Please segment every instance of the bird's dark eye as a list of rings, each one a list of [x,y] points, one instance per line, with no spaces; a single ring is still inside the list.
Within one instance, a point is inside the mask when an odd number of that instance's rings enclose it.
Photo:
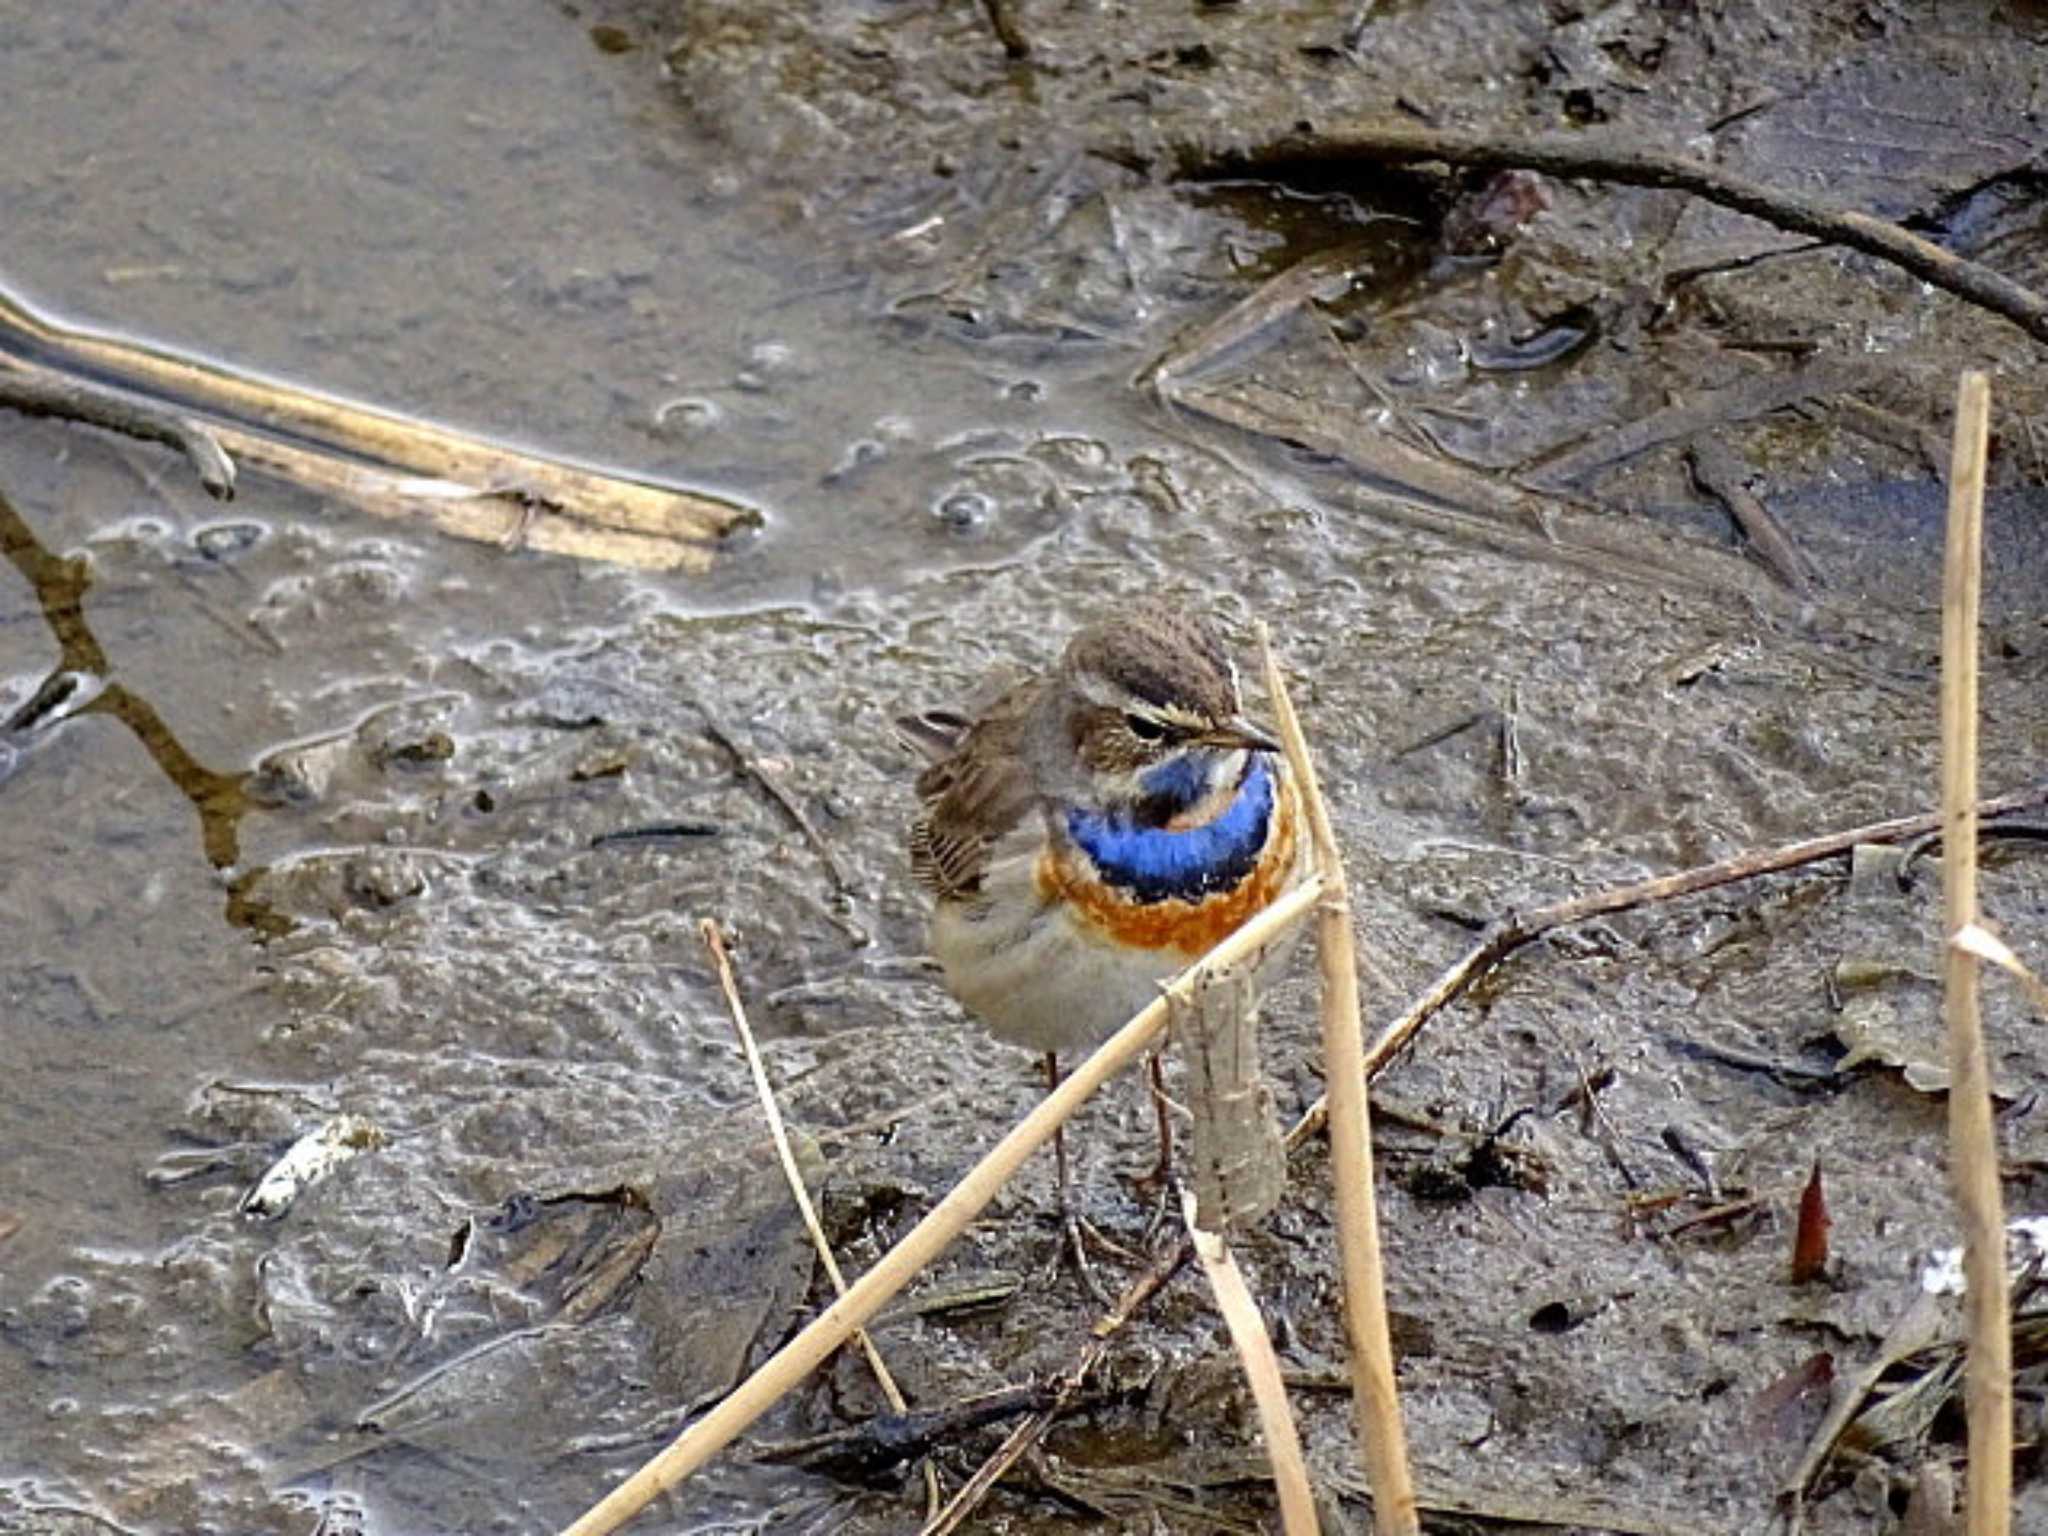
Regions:
[[[1125,715],[1125,724],[1132,734],[1142,741],[1160,741],[1167,735],[1167,727],[1162,723],[1149,717],[1133,713]]]

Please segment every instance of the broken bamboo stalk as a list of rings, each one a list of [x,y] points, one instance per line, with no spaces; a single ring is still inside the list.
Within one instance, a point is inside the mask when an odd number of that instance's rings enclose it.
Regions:
[[[656,569],[704,570],[726,534],[761,521],[753,508],[680,486],[541,454],[345,399],[329,396],[50,319],[0,287],[0,404],[11,381],[39,397],[77,383],[100,395],[126,396],[160,416],[204,428],[231,457],[379,516],[420,519],[440,531],[468,539]]]

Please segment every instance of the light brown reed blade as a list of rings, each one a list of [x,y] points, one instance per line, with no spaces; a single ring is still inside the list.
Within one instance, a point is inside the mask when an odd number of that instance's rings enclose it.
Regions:
[[[1285,1536],[1319,1536],[1312,1487],[1278,1363],[1260,1310],[1223,1237],[1200,1226],[1192,1195],[1183,1195],[1184,1218],[1197,1257],[1202,1266],[1250,1387],[1274,1478]]]
[[[1261,1070],[1255,999],[1248,974],[1238,969],[1211,977],[1187,1004],[1174,1008],[1171,1033],[1185,1070],[1183,1093],[1190,1118],[1191,1183],[1197,1206],[1196,1222],[1207,1232],[1225,1233],[1255,1224],[1277,1206],[1285,1188],[1286,1154],[1272,1095]]]
[[[2035,975],[2004,941],[1979,924],[1971,923],[1951,935],[1951,943],[1958,948],[2005,971],[2017,981],[2042,1019],[2048,1019],[2048,985]]]
[[[704,569],[726,534],[761,521],[755,509],[672,484],[538,454],[360,403],[343,400],[52,320],[0,289],[0,367],[60,384],[74,378],[116,386],[207,427],[236,460],[340,497],[375,516],[423,518],[442,531],[473,539],[657,568]]]

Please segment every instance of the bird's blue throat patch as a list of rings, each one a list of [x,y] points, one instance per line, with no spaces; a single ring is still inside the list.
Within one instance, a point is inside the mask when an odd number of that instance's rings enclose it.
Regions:
[[[1271,769],[1264,757],[1253,753],[1232,802],[1220,815],[1200,826],[1178,830],[1142,825],[1125,816],[1072,808],[1066,812],[1066,830],[1104,880],[1143,904],[1175,898],[1189,901],[1232,888],[1253,873],[1266,841],[1276,793]]]
[[[1199,750],[1180,753],[1153,766],[1140,775],[1138,781],[1145,794],[1136,818],[1139,823],[1159,826],[1193,806],[1210,792],[1216,760],[1213,755]]]

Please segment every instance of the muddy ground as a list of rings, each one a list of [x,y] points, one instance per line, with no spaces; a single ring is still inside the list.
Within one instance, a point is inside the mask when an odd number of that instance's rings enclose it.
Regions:
[[[1011,3],[1015,57],[979,5],[696,3],[527,14],[375,8],[345,37],[226,11],[203,22],[0,14],[0,98],[24,102],[0,271],[58,308],[309,382],[692,480],[761,505],[768,521],[704,578],[657,578],[434,538],[258,482],[216,509],[156,450],[0,415],[0,1049],[0,1531],[549,1531],[574,1517],[827,1298],[778,1180],[696,927],[721,921],[844,1265],[870,1264],[1036,1099],[1035,1063],[982,1037],[933,979],[903,849],[912,768],[886,724],[1154,588],[1209,606],[1240,646],[1263,617],[1285,647],[1355,882],[1372,1020],[1391,1019],[1501,913],[1933,804],[1943,455],[1957,371],[1987,367],[1998,391],[1985,634],[1984,785],[2032,783],[2048,746],[2048,484],[2039,347],[2015,327],[1887,267],[1670,193],[1415,170],[1242,177],[1232,154],[1369,118],[1516,133],[1578,128],[1672,146],[1902,221],[2035,287],[2048,287],[2041,87],[2048,17],[2023,5],[1097,5]],[[1832,862],[1555,933],[1434,1020],[1374,1090],[1395,1339],[1412,1451],[1434,1529],[1758,1532],[1827,1401],[1911,1304],[1927,1253],[1952,1242],[1936,1005],[1938,857],[1897,870]],[[1080,1412],[982,1508],[971,1530],[1274,1529],[1246,1397],[1199,1279],[1183,1274],[1125,1335]],[[1034,1166],[875,1332],[913,1403],[931,1409],[1063,1369],[1095,1315],[1071,1280],[1050,1278],[1049,1168]],[[789,1468],[762,1452],[863,1421],[880,1401],[862,1365],[843,1357],[636,1529],[914,1530],[922,1486]],[[1239,1249],[1273,1326],[1334,1520],[1366,1521],[1349,1440],[1326,1162],[1309,1147],[1280,1210]],[[1916,1478],[1961,1464],[1960,1410],[1927,1390],[1924,1414],[1834,1461],[1807,1507],[1814,1533],[1895,1531]],[[2041,1023],[1996,982],[1988,996],[2009,1210],[2039,1212],[2048,1165]],[[1150,1112],[1126,1081],[1086,1112],[1075,1140],[1087,1216],[1142,1248]],[[1337,248],[1346,274],[1161,391],[1142,372],[1278,272]],[[372,1144],[267,1222],[237,1206],[288,1143],[345,1113]],[[1267,1000],[1265,1053],[1283,1115],[1321,1092],[1311,989],[1299,973]],[[2038,961],[2048,879],[2025,837],[1987,842],[1986,912]],[[1687,465],[1724,449],[1812,567],[1771,570]],[[1378,441],[1540,496],[1535,521],[1390,482]],[[2048,1529],[2038,1359],[2022,1351],[2017,1530]],[[1834,1217],[1828,1274],[1790,1283],[1791,1217],[1817,1160]],[[1620,431],[1694,404],[1684,433],[1603,464]],[[164,146],[205,132],[214,159],[205,199]],[[938,1462],[957,1484],[1005,1430],[958,1434]],[[816,824],[823,851],[760,786],[765,774]],[[24,710],[67,667],[85,687]]]

